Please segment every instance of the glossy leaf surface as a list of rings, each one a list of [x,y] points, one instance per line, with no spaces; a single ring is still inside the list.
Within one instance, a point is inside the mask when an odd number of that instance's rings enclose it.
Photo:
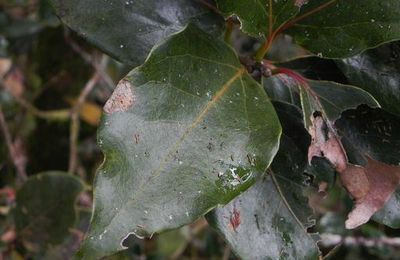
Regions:
[[[208,217],[209,223],[223,235],[237,255],[244,259],[317,259],[319,251],[311,235],[305,229],[313,224],[310,218],[312,212],[308,205],[304,192],[307,186],[305,183],[306,177],[303,173],[307,165],[306,152],[307,144],[297,143],[297,134],[307,138],[307,133],[303,126],[300,112],[293,106],[282,103],[275,103],[283,128],[284,134],[281,140],[280,150],[275,158],[267,175],[248,190],[224,207],[215,209]]]
[[[294,37],[295,41],[306,49],[320,56],[331,58],[340,58],[349,57],[360,53],[365,50],[393,40],[400,39],[399,15],[400,9],[400,2],[396,0],[377,1],[373,0],[360,1],[356,0],[321,0],[307,1],[281,0],[276,1],[262,0],[249,1],[245,0],[217,0],[218,6],[225,16],[237,15],[241,22],[243,31],[253,36],[270,36],[277,32],[285,31]]]
[[[388,0],[382,1],[368,0],[364,1],[354,0],[317,0],[309,2],[302,7],[299,17],[306,17],[294,23],[288,33],[294,36],[296,42],[312,52],[324,57],[331,58],[349,57],[386,42],[395,40],[400,38],[400,29],[399,25],[400,21],[399,13],[400,9],[400,2],[396,0]]]
[[[212,32],[216,32],[220,30],[221,22],[220,18],[213,13],[198,1],[178,0],[148,0],[144,1],[122,0],[87,0],[83,1],[79,0],[51,0],[58,16],[67,25],[104,51],[126,64],[133,66],[141,64],[145,59],[153,46],[170,35],[180,30],[191,21],[195,22],[207,31]]]
[[[99,142],[105,155],[105,161],[98,173],[95,183],[95,207],[91,228],[79,256],[85,258],[97,258],[124,249],[124,239],[130,236],[149,236],[153,233],[175,228],[192,222],[219,204],[225,204],[254,183],[256,178],[263,174],[277,151],[281,129],[276,113],[261,85],[254,81],[241,66],[233,51],[228,46],[191,24],[182,32],[172,37],[153,51],[144,65],[133,70],[118,86],[104,108],[105,112],[99,132]]]
[[[397,115],[400,115],[400,108],[399,104],[400,100],[400,42],[396,42],[388,44],[353,57],[348,58],[338,62],[343,72],[347,77],[351,83],[364,89],[373,95],[377,99],[384,109]]]

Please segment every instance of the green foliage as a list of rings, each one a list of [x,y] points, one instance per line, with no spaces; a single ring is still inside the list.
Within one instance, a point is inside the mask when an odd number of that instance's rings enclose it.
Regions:
[[[135,259],[139,257],[175,258],[186,256],[203,258],[228,257],[229,247],[239,257],[245,259],[317,259],[329,251],[331,238],[359,235],[365,236],[365,251],[351,251],[348,256],[396,254],[391,247],[370,243],[368,238],[389,235],[392,229],[377,228],[376,222],[392,228],[400,228],[399,78],[400,3],[396,0],[375,1],[341,0],[215,0],[149,0],[40,0],[33,13],[29,1],[8,1],[0,6],[0,129],[5,142],[0,143],[0,181],[4,187],[0,192],[0,228],[3,254],[39,259],[84,259]],[[83,41],[81,37],[120,62],[113,61]],[[93,183],[93,200],[84,188],[84,182]],[[206,223],[203,216],[219,235],[209,230],[202,232]],[[219,236],[230,246],[223,250],[212,246],[224,244]],[[194,236],[202,237],[203,241],[200,251]],[[58,168],[63,171],[32,174]],[[96,146],[94,133],[98,125]],[[66,27],[61,27],[56,15]],[[72,35],[68,27],[79,34]],[[81,68],[82,58],[87,64]]]

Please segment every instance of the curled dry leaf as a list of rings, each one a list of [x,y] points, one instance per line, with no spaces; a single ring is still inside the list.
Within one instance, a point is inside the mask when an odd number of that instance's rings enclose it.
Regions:
[[[366,155],[367,160],[367,164],[363,166],[354,165],[349,163],[346,154],[339,138],[329,121],[325,120],[322,116],[318,115],[312,117],[312,125],[309,129],[312,140],[308,153],[309,162],[315,156],[324,157],[330,161],[340,176],[341,181],[343,185],[355,201],[355,206],[348,216],[346,223],[346,228],[351,229],[355,228],[365,223],[388,201],[400,182],[400,167],[386,164],[375,160]]]

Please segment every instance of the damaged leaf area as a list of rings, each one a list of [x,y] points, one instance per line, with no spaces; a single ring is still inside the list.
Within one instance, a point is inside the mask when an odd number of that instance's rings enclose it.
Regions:
[[[400,228],[400,195],[398,183],[399,179],[400,163],[400,118],[381,109],[373,109],[366,106],[361,106],[356,109],[350,110],[343,113],[340,119],[336,121],[335,125],[341,137],[351,163],[360,165],[366,169],[365,175],[368,179],[369,185],[363,189],[363,193],[372,193],[374,196],[366,194],[369,198],[368,204],[373,205],[368,210],[374,209],[374,220],[394,228]],[[365,210],[363,206],[361,209]]]
[[[90,230],[78,254],[79,258],[99,258],[126,249],[125,239],[150,237],[153,233],[176,228],[192,222],[218,205],[225,204],[250,187],[267,169],[278,149],[281,127],[273,107],[262,87],[248,75],[231,48],[194,25],[189,25],[185,30],[173,36],[154,50],[143,65],[135,69],[122,81],[106,105],[98,136],[98,142],[105,154],[105,161],[98,171],[95,182],[94,211]],[[239,230],[243,218],[238,215],[231,218],[232,229]]]
[[[133,87],[131,86],[130,82],[126,80],[123,80],[119,82],[119,83],[116,87],[112,95],[108,100],[105,105],[103,109],[105,113],[110,114],[114,113],[115,112],[126,112],[134,103],[135,97],[132,91]]]
[[[396,165],[390,165],[380,161],[371,158],[367,150],[352,144],[353,143],[347,139],[360,134],[353,125],[353,131],[347,133],[343,135],[347,142],[347,147],[352,146],[348,149],[354,158],[363,158],[354,163],[349,163],[347,155],[341,140],[335,129],[327,123],[330,123],[320,116],[314,116],[313,125],[310,129],[310,133],[312,137],[312,142],[309,148],[309,161],[314,156],[324,157],[330,161],[339,174],[342,184],[355,201],[355,205],[353,209],[349,214],[345,224],[347,229],[353,229],[365,223],[379,210],[380,210],[391,197],[399,184],[400,178],[400,167]],[[344,119],[342,117],[337,124],[343,124]],[[355,116],[352,116],[350,120],[354,120]],[[370,120],[371,117],[364,118]],[[368,135],[368,130],[364,130],[365,131]],[[365,141],[364,144],[369,144]]]
[[[256,184],[225,206],[215,209],[206,216],[209,223],[221,233],[238,256],[244,259],[318,259],[319,251],[312,235],[307,233],[307,228],[313,226],[312,211],[309,207],[305,191],[307,187],[307,177],[303,174],[307,166],[307,147],[298,136],[306,137],[307,133],[303,126],[301,118],[301,112],[291,105],[284,103],[274,103],[283,128],[280,149],[265,177],[258,180]],[[235,216],[240,216],[240,222],[234,221],[238,225],[232,225],[232,221],[238,218]]]

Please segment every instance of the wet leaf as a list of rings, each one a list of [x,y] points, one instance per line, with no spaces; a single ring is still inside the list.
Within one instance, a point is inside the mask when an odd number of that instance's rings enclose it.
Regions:
[[[340,67],[351,83],[364,89],[373,95],[377,99],[384,109],[397,115],[400,115],[400,108],[399,104],[400,98],[400,42],[397,42],[388,44],[353,57],[348,58],[338,62]]]
[[[98,171],[95,183],[95,207],[90,231],[79,254],[83,258],[98,258],[125,249],[124,240],[129,237],[149,236],[153,233],[176,228],[193,221],[219,204],[225,204],[254,183],[256,178],[263,174],[277,152],[280,133],[280,125],[273,107],[261,86],[250,77],[229,46],[191,24],[182,32],[175,35],[154,50],[144,65],[135,69],[121,82],[104,108],[105,111],[98,135],[99,143],[105,155],[105,161]]]
[[[223,235],[237,255],[244,259],[317,259],[319,252],[313,238],[307,233],[306,228],[315,224],[310,217],[312,213],[305,196],[306,184],[306,176],[302,174],[307,166],[306,149],[302,143],[296,143],[296,135],[292,140],[293,134],[307,136],[299,111],[295,112],[294,107],[283,103],[277,103],[277,109],[283,128],[284,134],[281,140],[280,149],[272,164],[268,175],[261,179],[252,187],[225,206],[214,210],[207,217],[211,225],[217,229]],[[292,122],[291,117],[297,118],[297,123]]]
[[[398,175],[396,172],[400,170],[398,166],[400,162],[400,119],[396,116],[389,113],[381,109],[373,109],[365,106],[362,106],[354,110],[346,111],[335,124],[340,134],[350,162],[362,166],[372,162],[372,167],[378,164],[384,164],[374,173],[382,175],[373,183],[370,184],[371,187],[381,189],[384,184],[388,182],[386,189],[391,188],[392,193],[396,189],[385,201],[387,201],[383,208],[376,213],[373,219],[386,225],[396,228],[400,228],[400,212],[399,208],[400,200],[400,189],[394,185],[390,185],[391,178]],[[381,172],[383,168],[386,172]],[[387,178],[383,177],[389,174]]]
[[[61,244],[69,234],[69,229],[73,227],[76,220],[75,201],[79,193],[83,191],[83,183],[78,179],[66,173],[60,172],[46,172],[35,175],[27,180],[22,187],[18,190],[16,198],[16,207],[14,215],[17,231],[19,236],[27,247],[34,251],[39,252],[49,247],[56,245]]]
[[[95,45],[104,51],[122,62],[132,66],[137,66],[143,62],[153,46],[172,34],[180,30],[191,21],[195,22],[208,32],[220,32],[221,20],[213,13],[203,5],[197,1],[177,0],[150,0],[145,1],[121,0],[104,1],[92,0],[81,1],[79,0],[51,0],[53,4],[57,14],[65,24],[82,35]]]

